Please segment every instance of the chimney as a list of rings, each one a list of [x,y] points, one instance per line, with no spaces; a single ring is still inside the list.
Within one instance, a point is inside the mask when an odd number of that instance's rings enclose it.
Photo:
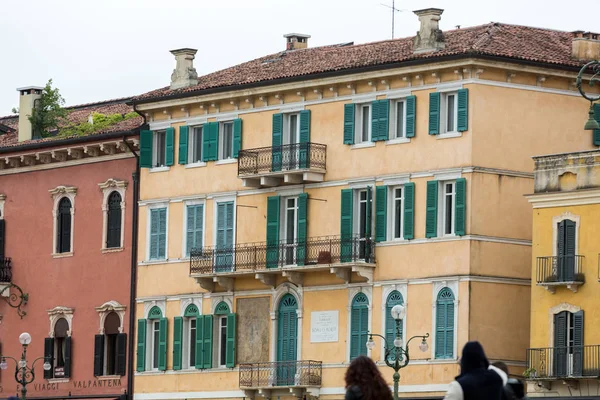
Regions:
[[[308,39],[312,36],[303,34],[295,33],[291,33],[283,35],[286,40],[286,50],[292,50],[303,49],[308,47]]]
[[[445,48],[445,41],[443,33],[439,28],[439,21],[444,10],[436,8],[429,8],[425,9],[413,11],[419,18],[420,22],[420,29],[414,39],[414,53],[421,53],[434,51]]]
[[[171,76],[171,80],[170,89],[177,89],[197,85],[198,83],[198,75],[193,65],[193,61],[197,52],[197,49],[185,48],[169,51],[175,56],[176,62],[176,66]]]
[[[572,49],[572,58],[579,60],[590,61],[600,59],[600,34],[596,33],[580,31],[573,32]]]
[[[18,141],[21,142],[30,140],[34,137],[31,123],[28,118],[28,117],[32,115],[33,109],[36,105],[36,100],[40,99],[43,87],[32,86],[29,86],[16,89],[20,93],[19,108]]]

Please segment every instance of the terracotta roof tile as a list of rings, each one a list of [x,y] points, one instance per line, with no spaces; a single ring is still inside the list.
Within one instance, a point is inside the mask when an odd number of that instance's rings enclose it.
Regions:
[[[423,60],[454,55],[480,55],[506,57],[519,61],[530,61],[569,67],[582,66],[581,62],[571,58],[571,42],[574,34],[568,32],[498,23],[489,24],[444,32],[446,44],[444,49],[429,53],[413,54],[413,37],[355,45],[336,45],[279,52],[199,77],[198,85],[174,90],[167,87],[155,90],[136,97],[135,100],[145,100],[211,89],[255,83],[287,78],[373,66],[380,66],[415,60]]]

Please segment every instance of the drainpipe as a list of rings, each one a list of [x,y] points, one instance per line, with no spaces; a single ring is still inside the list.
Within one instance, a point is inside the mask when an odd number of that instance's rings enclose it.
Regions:
[[[134,341],[135,323],[136,292],[137,284],[137,269],[138,247],[138,225],[139,209],[138,204],[139,200],[140,176],[139,156],[131,144],[124,137],[123,141],[128,147],[136,159],[136,170],[132,173],[133,185],[133,205],[132,228],[132,242],[130,288],[129,321],[128,356],[127,373],[127,395],[129,400],[133,400],[134,360],[134,349],[135,345]],[[135,108],[135,102],[133,102],[133,110],[142,117],[144,121],[143,126],[146,127],[146,117]]]

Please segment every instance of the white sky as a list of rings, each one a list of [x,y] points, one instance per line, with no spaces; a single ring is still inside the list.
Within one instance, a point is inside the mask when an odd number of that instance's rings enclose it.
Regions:
[[[33,85],[43,86],[51,77],[68,104],[72,105],[134,95],[168,85],[175,60],[168,50],[183,47],[198,48],[194,66],[200,75],[285,49],[284,33],[295,32],[310,34],[309,47],[352,41],[359,43],[388,39],[391,34],[391,11],[380,3],[391,4],[391,0],[103,0],[0,0],[0,116],[9,114],[12,107],[18,106],[18,87]],[[573,2],[556,0],[396,0],[396,8],[410,10],[396,14],[396,37],[413,36],[420,26],[412,10],[436,6],[445,9],[441,22],[442,30],[454,29],[455,25],[466,27],[495,21],[569,31],[580,30],[600,32],[600,0]]]

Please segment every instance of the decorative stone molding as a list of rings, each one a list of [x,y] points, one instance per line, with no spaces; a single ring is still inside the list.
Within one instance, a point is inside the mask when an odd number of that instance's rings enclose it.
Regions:
[[[5,206],[6,194],[0,194],[0,219],[4,219],[5,215],[4,206]]]
[[[125,199],[125,192],[128,185],[127,181],[110,178],[107,181],[99,184],[98,185],[103,194],[102,210],[103,214],[103,228],[101,248],[103,250],[107,250],[106,244],[108,225],[108,204],[109,196],[115,191],[119,193],[121,197],[121,216],[120,243],[119,248],[124,248],[125,216],[125,208],[126,204]]]
[[[95,308],[98,313],[100,318],[99,334],[104,334],[104,325],[106,318],[111,312],[115,312],[119,317],[120,321],[119,328],[119,333],[123,333],[124,325],[124,319],[126,308],[126,306],[122,305],[114,300],[105,303],[101,306]]]
[[[65,194],[69,197],[73,197],[75,196],[77,192],[77,188],[72,186],[57,186],[56,188],[49,190],[49,192],[52,198],[56,200],[56,198],[60,197],[61,199]]]
[[[549,322],[548,326],[550,330],[550,334],[549,347],[554,347],[554,316],[560,312],[567,311],[571,313],[575,313],[581,311],[581,308],[577,306],[564,302],[563,302],[549,309]]]
[[[69,328],[67,332],[67,336],[72,336],[73,328],[72,324],[73,318],[74,308],[71,308],[63,306],[58,306],[51,309],[47,310],[50,322],[50,326],[49,337],[54,337],[54,332],[56,324],[59,319],[63,318],[67,321]]]
[[[182,298],[180,301],[180,316],[184,316],[188,307],[193,304],[198,310],[198,314],[202,315],[202,298],[200,297],[195,297],[193,298]]]
[[[166,299],[162,300],[153,300],[145,302],[144,303],[144,318],[148,318],[150,310],[155,306],[159,308],[161,310],[163,317],[166,316]]]
[[[279,304],[281,300],[285,295],[289,293],[293,295],[296,299],[298,303],[297,315],[300,320],[302,318],[303,302],[303,292],[302,288],[293,284],[288,282],[284,282],[278,286],[273,292],[273,301],[271,318],[276,320],[278,311]]]
[[[227,304],[231,312],[234,312],[233,303],[233,293],[229,293],[231,294],[225,294],[217,296],[211,296],[211,314],[216,314],[216,309],[219,304],[219,303],[223,302]]]

